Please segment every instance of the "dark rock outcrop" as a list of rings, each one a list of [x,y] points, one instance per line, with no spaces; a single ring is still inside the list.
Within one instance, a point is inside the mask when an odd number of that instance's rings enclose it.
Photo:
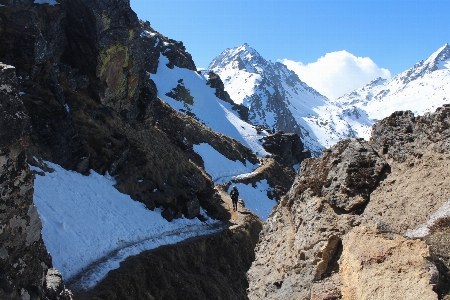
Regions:
[[[224,84],[223,83],[221,79],[218,75],[211,71],[208,71],[208,77],[207,84],[212,88],[216,89],[215,95],[220,99],[233,105],[232,109],[237,111],[241,119],[245,121],[248,121],[249,113],[249,109],[245,106],[241,104],[237,104],[230,98],[229,94],[225,90]]]
[[[150,209],[160,206],[173,211],[178,215],[185,212],[192,218],[198,210],[194,204],[198,202],[214,211],[213,188],[210,178],[189,159],[193,155],[192,146],[176,142],[186,137],[167,135],[177,131],[173,124],[183,125],[187,122],[169,107],[164,108],[170,117],[165,128],[152,117],[159,113],[154,109],[164,104],[156,97],[156,87],[149,74],[156,71],[160,55],[166,55],[173,66],[184,67],[195,70],[195,65],[182,44],[166,38],[152,29],[148,23],[140,22],[129,6],[129,1],[94,1],[76,0],[54,5],[1,1],[5,6],[0,7],[0,40],[0,60],[16,66],[22,100],[29,114],[29,118],[33,129],[30,135],[31,144],[27,151],[29,155],[57,163],[65,168],[87,174],[90,168],[101,174],[109,173],[116,176],[118,189],[145,204]],[[241,160],[252,156],[251,151],[210,131],[206,135],[221,141],[230,157]],[[194,126],[196,134],[208,130],[197,122]]]
[[[372,133],[371,143],[377,151],[387,157],[399,162],[411,162],[416,158],[422,157],[426,149],[431,147],[434,152],[441,153],[449,153],[450,149],[450,103],[437,109],[435,113],[417,117],[410,111],[399,111],[394,113],[373,126]]]
[[[291,133],[277,132],[274,134],[270,135],[263,138],[263,146],[265,150],[273,154],[275,159],[287,165],[293,165],[301,163],[304,159],[312,157],[311,156],[310,150],[306,150],[300,138],[297,133]]]
[[[342,209],[348,212],[360,207],[369,201],[370,194],[375,188],[388,165],[364,140],[350,139],[338,143],[329,150],[325,150],[321,157],[321,160],[307,160],[301,166],[299,171],[300,177],[297,181],[295,194],[299,195],[308,190],[315,196],[324,198],[329,204],[337,209]]]
[[[2,129],[0,132],[0,147],[6,147],[16,142],[24,136],[28,135],[31,129],[29,119],[24,106],[18,95],[18,84],[15,69],[14,67],[0,63],[0,90],[1,100],[0,107],[1,111],[0,118],[0,128]]]
[[[145,58],[145,62],[144,69],[151,74],[155,74],[157,71],[160,55],[163,55],[169,59],[168,67],[172,68],[176,66],[180,68],[185,68],[196,72],[196,67],[191,55],[187,52],[185,47],[182,42],[173,40],[166,37],[152,28],[149,22],[141,22],[142,30],[141,36],[143,43],[143,54]]]
[[[51,257],[47,251],[41,236],[42,225],[36,208],[33,202],[33,176],[27,163],[26,149],[30,143],[28,137],[30,130],[30,123],[24,107],[18,93],[18,86],[14,68],[0,63],[0,195],[0,299],[6,299],[66,299],[70,299],[70,294],[61,283],[58,295],[53,295],[45,284],[47,271],[52,266]]]
[[[418,117],[409,112],[397,112],[373,126],[371,142],[353,139],[340,142],[329,150],[325,150],[320,158],[307,159],[303,161],[291,190],[275,207],[264,226],[256,250],[256,258],[248,273],[250,299],[338,299],[371,299],[381,297],[435,299],[448,297],[449,272],[446,260],[450,255],[447,244],[437,240],[448,240],[447,208],[450,197],[450,174],[449,135],[450,107],[441,107],[434,113]]]
[[[67,112],[64,94],[59,81],[60,71],[57,64],[67,42],[64,31],[66,20],[65,15],[61,9],[60,5],[51,6],[47,5],[39,5],[31,7],[13,8],[6,6],[0,8],[0,18],[2,19],[0,35],[2,42],[0,46],[0,56],[2,61],[15,66],[19,80],[19,86],[22,93],[21,99],[29,112],[30,120],[33,127],[33,133],[31,137],[33,144],[30,149],[40,148],[46,155],[42,157],[53,161],[67,168],[77,170],[79,165],[88,154],[73,123],[71,115]]]

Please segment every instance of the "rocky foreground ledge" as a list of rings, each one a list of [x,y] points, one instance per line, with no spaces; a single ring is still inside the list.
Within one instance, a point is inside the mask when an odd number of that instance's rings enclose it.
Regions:
[[[294,184],[289,192],[275,208],[264,225],[256,250],[256,258],[248,273],[249,299],[448,299],[450,295],[450,250],[449,246],[450,232],[449,220],[450,208],[450,104],[437,109],[435,113],[416,117],[410,112],[397,112],[373,126],[371,141],[367,142],[359,139],[346,140],[323,152],[320,158],[307,159],[301,165]]]
[[[52,263],[41,236],[42,225],[36,207],[33,203],[33,176],[27,163],[25,152],[29,144],[30,123],[24,106],[19,96],[16,69],[11,66],[0,63],[0,189],[1,193],[0,208],[0,299],[70,299],[70,292],[64,289],[61,276],[57,270],[51,269]]]

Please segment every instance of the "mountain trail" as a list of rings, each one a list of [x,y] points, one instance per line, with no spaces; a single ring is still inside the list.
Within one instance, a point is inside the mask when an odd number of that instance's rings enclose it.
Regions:
[[[90,289],[103,279],[109,270],[108,265],[116,262],[120,262],[124,260],[124,253],[132,252],[136,255],[144,251],[152,250],[164,245],[171,244],[166,240],[176,236],[185,236],[185,240],[193,237],[194,236],[206,236],[223,230],[227,228],[226,224],[217,222],[219,223],[211,225],[206,229],[197,225],[192,225],[177,229],[157,235],[147,237],[134,242],[126,243],[117,248],[106,255],[98,259],[74,276],[66,280],[66,285],[75,293]]]

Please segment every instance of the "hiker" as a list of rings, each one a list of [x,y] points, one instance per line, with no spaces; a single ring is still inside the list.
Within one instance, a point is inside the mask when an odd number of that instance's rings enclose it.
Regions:
[[[238,200],[239,194],[238,190],[236,186],[233,186],[232,191],[231,189],[230,195],[232,200],[233,206],[233,210],[236,211],[237,211],[238,207]]]

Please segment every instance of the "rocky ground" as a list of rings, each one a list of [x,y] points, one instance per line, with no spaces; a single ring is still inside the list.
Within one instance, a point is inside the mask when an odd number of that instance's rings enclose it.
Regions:
[[[250,299],[417,299],[447,299],[449,295],[448,247],[450,184],[449,177],[450,107],[446,106],[422,117],[415,117],[411,112],[397,112],[373,126],[371,142],[355,139],[343,141],[323,152],[320,158],[307,159],[302,165],[290,191],[275,208],[263,228],[256,250],[256,258],[248,273]]]

